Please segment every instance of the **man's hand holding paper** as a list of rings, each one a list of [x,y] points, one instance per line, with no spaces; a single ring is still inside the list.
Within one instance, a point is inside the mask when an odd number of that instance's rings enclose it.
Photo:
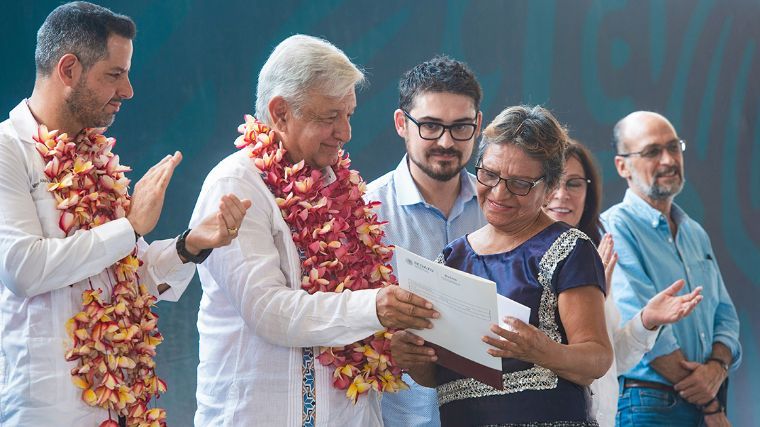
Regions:
[[[498,346],[491,347],[490,342],[480,339],[505,316],[513,316],[528,321],[530,309],[497,294],[494,282],[430,261],[397,247],[396,251],[399,285],[431,302],[441,317],[432,320],[433,329],[414,330],[414,335],[409,332],[398,333],[392,344],[392,349],[397,365],[404,367],[408,364],[422,364],[436,361],[443,365],[501,389],[501,356],[491,353],[505,350]],[[494,342],[502,340],[497,335],[488,338]],[[422,345],[425,340],[434,348]]]

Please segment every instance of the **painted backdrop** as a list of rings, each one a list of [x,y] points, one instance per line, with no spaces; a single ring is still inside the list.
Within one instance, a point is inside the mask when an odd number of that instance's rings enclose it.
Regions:
[[[604,167],[605,207],[621,200],[625,183],[613,172],[610,129],[619,117],[639,108],[658,111],[669,117],[688,145],[686,155],[687,185],[677,201],[709,231],[725,280],[740,314],[744,360],[740,370],[732,375],[729,416],[736,425],[749,426],[760,423],[760,408],[752,398],[760,393],[760,311],[755,310],[760,278],[754,269],[760,264],[760,66],[758,54],[760,2],[731,0],[477,1],[269,1],[135,0],[128,2],[105,1],[101,4],[133,17],[138,25],[131,75],[136,97],[126,102],[109,134],[117,137],[122,161],[134,167],[133,180],[166,154],[179,148],[186,157],[172,181],[161,221],[151,237],[171,237],[185,228],[204,176],[221,159],[234,151],[233,140],[244,113],[251,112],[258,71],[275,44],[293,33],[317,34],[333,42],[367,70],[370,84],[358,95],[358,108],[353,120],[353,139],[347,147],[365,179],[371,180],[394,167],[403,153],[403,145],[393,130],[392,113],[397,105],[397,81],[402,72],[440,52],[470,63],[486,92],[482,108],[488,122],[505,106],[520,103],[541,103],[552,109],[569,127],[573,136],[591,147]],[[160,326],[167,340],[159,348],[159,373],[168,381],[169,391],[159,402],[168,409],[170,425],[192,425],[198,338],[195,324],[201,290],[196,278],[180,302],[160,304]],[[0,31],[0,111],[6,112],[31,93],[34,76],[33,54],[37,27],[60,1],[3,1]]]

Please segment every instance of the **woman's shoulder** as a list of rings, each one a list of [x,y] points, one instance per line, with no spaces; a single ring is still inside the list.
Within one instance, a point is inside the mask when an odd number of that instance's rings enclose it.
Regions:
[[[535,235],[530,240],[532,244],[527,249],[544,251],[549,250],[552,246],[574,244],[578,239],[583,240],[590,241],[587,235],[581,231],[563,222],[558,221],[551,224]]]
[[[439,260],[448,264],[449,261],[455,258],[465,258],[474,253],[474,251],[469,244],[467,237],[469,235],[464,235],[450,242],[443,250]]]

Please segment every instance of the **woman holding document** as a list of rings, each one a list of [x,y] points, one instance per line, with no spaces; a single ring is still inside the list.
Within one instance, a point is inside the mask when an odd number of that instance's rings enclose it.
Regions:
[[[586,386],[607,371],[612,361],[612,350],[605,328],[603,307],[605,286],[604,268],[594,246],[585,234],[562,223],[556,223],[541,210],[560,181],[568,135],[550,112],[541,107],[516,106],[505,109],[486,129],[480,145],[477,172],[479,203],[488,222],[486,226],[453,242],[445,248],[441,257],[446,265],[495,281],[499,293],[531,308],[529,324],[510,318],[506,318],[507,330],[493,324],[490,333],[482,339],[491,346],[490,355],[502,358],[504,390],[498,390],[436,364],[435,352],[410,332],[400,331],[393,335],[392,350],[396,363],[405,368],[419,384],[437,388],[442,425],[490,425],[532,423],[572,425],[597,425],[588,409],[590,400]],[[485,334],[490,331],[472,331],[476,334]]]

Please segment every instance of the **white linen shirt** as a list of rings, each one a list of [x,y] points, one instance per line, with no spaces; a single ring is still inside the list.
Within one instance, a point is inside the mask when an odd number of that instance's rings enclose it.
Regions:
[[[70,372],[78,362],[66,362],[64,356],[70,342],[65,329],[66,321],[81,310],[82,292],[90,287],[103,289],[103,300],[109,301],[113,282],[110,266],[131,252],[135,243],[134,231],[126,218],[115,220],[88,231],[78,231],[68,238],[59,227],[60,212],[56,208],[55,196],[47,190],[48,177],[44,174],[45,162],[36,149],[32,136],[37,133],[37,124],[24,99],[0,125],[0,426],[96,426],[109,417],[105,410],[88,406],[81,399],[81,390],[72,384]],[[158,284],[165,283],[172,287],[158,298],[177,301],[192,277],[195,267],[191,264],[183,265],[176,252],[173,239],[154,242],[149,247],[142,239],[139,243],[139,256],[144,263],[137,272],[143,282],[155,296]]]
[[[253,202],[239,229],[238,236],[229,246],[215,250],[198,269],[203,291],[198,318],[200,341],[195,426],[202,427],[270,425],[285,426],[302,426],[302,347],[313,347],[315,356],[319,354],[319,346],[343,346],[367,337],[383,328],[377,317],[375,300],[378,290],[345,291],[341,293],[319,292],[311,295],[301,289],[300,259],[288,225],[283,219],[274,199],[248,155],[248,150],[240,150],[220,162],[205,179],[190,225],[217,209],[220,196],[230,193]],[[373,391],[360,397],[355,405],[346,397],[345,392],[332,387],[333,369],[322,366],[315,358],[316,426],[382,426],[378,394]]]
[[[614,427],[617,410],[619,390],[618,375],[628,370],[637,364],[646,352],[652,349],[661,328],[650,331],[644,327],[640,312],[623,325],[620,325],[621,315],[611,295],[607,295],[604,306],[605,318],[608,336],[613,346],[615,356],[611,366],[604,376],[594,381],[590,386],[592,393],[592,410],[600,427]]]

